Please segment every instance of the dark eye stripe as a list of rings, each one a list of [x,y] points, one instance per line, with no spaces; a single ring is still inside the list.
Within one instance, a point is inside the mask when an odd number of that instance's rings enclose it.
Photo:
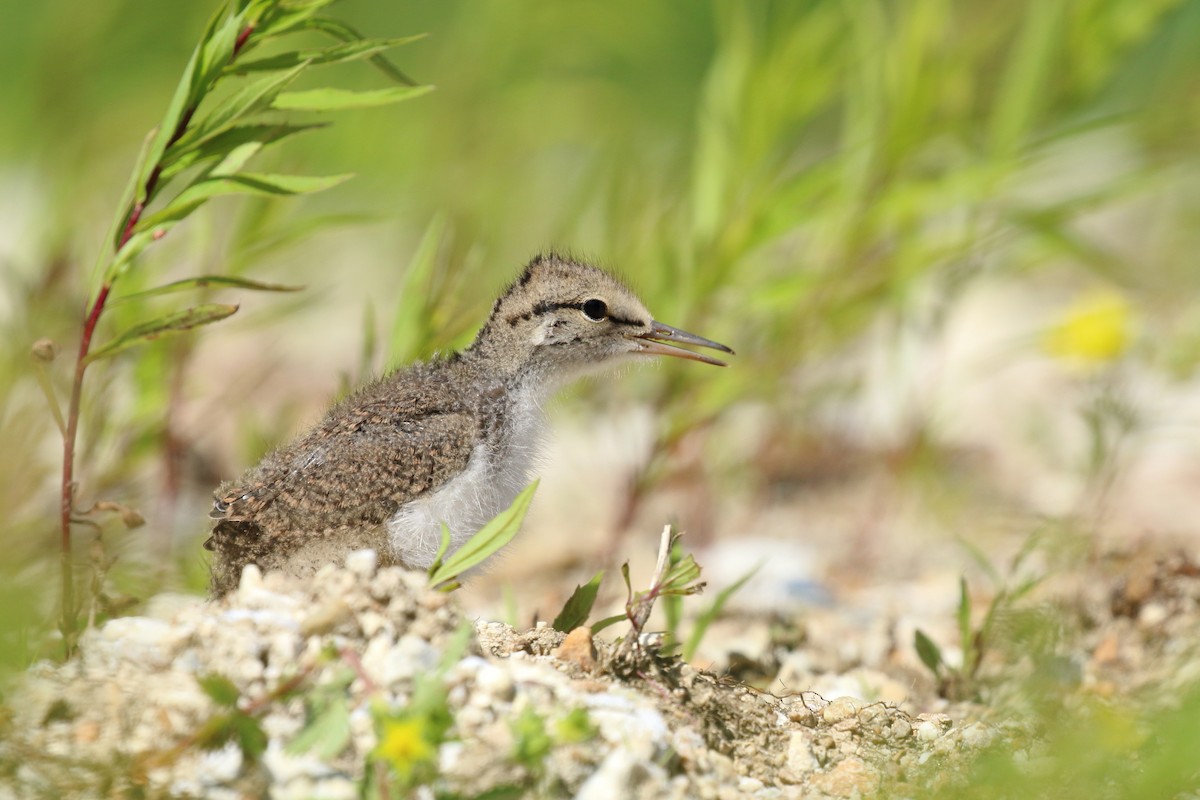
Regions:
[[[510,326],[515,326],[519,321],[533,319],[531,318],[563,309],[574,309],[583,312],[585,303],[577,302],[547,302],[543,301],[535,305],[532,310],[522,314],[509,316],[506,320]],[[631,326],[643,326],[641,321],[614,316],[610,315],[605,318],[615,324]]]

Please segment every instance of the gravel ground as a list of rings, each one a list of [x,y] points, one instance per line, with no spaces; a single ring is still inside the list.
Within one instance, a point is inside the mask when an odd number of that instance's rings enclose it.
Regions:
[[[1183,553],[1132,552],[1096,559],[1046,589],[1030,609],[1057,616],[1051,639],[1014,656],[999,647],[989,651],[970,702],[950,703],[904,641],[913,624],[902,617],[865,620],[836,606],[806,612],[797,631],[769,615],[742,612],[720,622],[708,639],[724,646],[716,675],[644,647],[624,656],[614,642],[624,624],[594,636],[586,627],[564,635],[541,623],[523,631],[501,622],[465,619],[456,595],[429,591],[424,573],[379,568],[366,550],[306,582],[248,568],[237,591],[214,603],[187,597],[157,597],[146,616],[116,618],[84,635],[78,657],[64,664],[36,663],[8,695],[0,729],[0,798],[116,797],[295,798],[534,796],[592,798],[792,798],[919,797],[962,786],[981,752],[1001,753],[1024,772],[1055,768],[1040,739],[1035,678],[1052,681],[1057,703],[1079,717],[1127,708],[1167,708],[1200,679],[1200,568]],[[447,713],[445,726],[428,737],[430,749],[389,750],[387,720],[411,720],[432,695]],[[424,759],[426,772],[406,768]]]
[[[453,596],[427,590],[424,574],[378,569],[365,551],[305,582],[249,568],[238,590],[219,602],[188,601],[167,618],[116,618],[83,637],[79,657],[63,665],[39,664],[30,670],[10,699],[13,710],[0,751],[0,797],[110,797],[136,790],[150,797],[357,798],[365,766],[379,751],[379,715],[402,714],[420,693],[419,683],[434,675],[453,721],[436,744],[437,791],[467,798],[506,787],[547,797],[858,797],[886,785],[901,786],[930,762],[946,767],[994,740],[1000,729],[945,713],[923,713],[911,703],[885,703],[866,697],[825,698],[811,690],[776,697],[643,649],[622,660],[612,644],[582,628],[567,636],[542,625],[521,632],[497,621],[464,622]],[[214,720],[227,719],[231,710],[201,684],[219,675],[236,689],[236,711],[258,722],[266,746],[249,748],[238,736],[211,737]],[[308,748],[297,747],[318,696],[347,710],[345,733]],[[548,738],[530,759],[521,720],[537,719]],[[823,684],[871,684],[863,671],[824,678]],[[460,630],[470,633],[461,655],[455,655]]]

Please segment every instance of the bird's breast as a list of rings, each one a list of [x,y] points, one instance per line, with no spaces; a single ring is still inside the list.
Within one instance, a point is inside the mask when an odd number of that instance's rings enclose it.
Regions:
[[[475,446],[465,469],[431,492],[403,505],[387,523],[389,539],[397,557],[410,567],[427,568],[435,559],[439,550],[443,522],[451,534],[449,552],[453,552],[489,521],[512,503],[516,496],[528,483],[539,452],[544,429],[544,418],[539,406],[529,398],[519,398],[496,416]]]

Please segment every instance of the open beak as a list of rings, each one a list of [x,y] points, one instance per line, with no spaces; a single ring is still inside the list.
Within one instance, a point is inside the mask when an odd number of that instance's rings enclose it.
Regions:
[[[677,346],[677,343],[694,345],[733,354],[733,350],[726,346],[657,321],[651,321],[651,331],[631,337],[636,343],[637,352],[649,355],[663,355],[698,361],[717,366],[726,366],[726,362]]]

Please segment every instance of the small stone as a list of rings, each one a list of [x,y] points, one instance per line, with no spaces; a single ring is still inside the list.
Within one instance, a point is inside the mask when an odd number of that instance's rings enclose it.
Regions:
[[[811,786],[821,792],[837,797],[855,797],[868,795],[875,791],[879,784],[879,775],[864,762],[857,758],[846,758],[827,772],[814,775],[810,781]]]
[[[300,626],[300,631],[303,636],[322,635],[330,632],[343,623],[353,618],[352,610],[345,602],[339,599],[335,599],[318,606],[303,619]]]
[[[1166,606],[1157,602],[1151,602],[1144,605],[1139,612],[1137,620],[1139,627],[1146,628],[1152,628],[1160,626],[1169,617],[1169,612]]]
[[[74,738],[81,744],[94,742],[99,738],[101,731],[101,727],[99,723],[94,720],[86,720],[75,726],[74,733]]]
[[[923,720],[916,725],[915,733],[918,740],[924,742],[931,742],[935,740],[940,736],[941,732],[940,726],[930,720]]]
[[[794,731],[790,736],[787,753],[787,767],[793,774],[800,775],[816,769],[818,764],[810,743],[809,736],[803,731]]]
[[[1099,643],[1094,649],[1092,653],[1092,662],[1098,665],[1104,665],[1113,663],[1118,659],[1120,651],[1120,643],[1116,633],[1108,633]]]
[[[911,723],[902,717],[898,717],[892,721],[890,728],[890,735],[894,738],[906,738],[912,735],[913,729]]]
[[[983,748],[988,746],[992,742],[993,736],[989,728],[982,723],[976,722],[963,730],[961,735],[963,743],[968,747],[977,748]]]
[[[591,628],[584,626],[575,628],[566,637],[561,646],[554,651],[554,655],[561,660],[574,663],[584,670],[590,672],[594,670],[596,665],[596,653]]]
[[[484,663],[477,672],[475,678],[475,687],[481,692],[489,696],[493,701],[510,702],[514,694],[514,682],[509,672],[498,666],[488,663]]]
[[[830,702],[822,711],[822,720],[828,724],[834,724],[846,719],[857,716],[860,711],[867,706],[866,702],[857,698],[847,696],[838,698]]]
[[[376,573],[378,561],[376,550],[368,548],[354,551],[348,554],[345,559],[345,566],[348,571],[364,579],[371,579]]]

